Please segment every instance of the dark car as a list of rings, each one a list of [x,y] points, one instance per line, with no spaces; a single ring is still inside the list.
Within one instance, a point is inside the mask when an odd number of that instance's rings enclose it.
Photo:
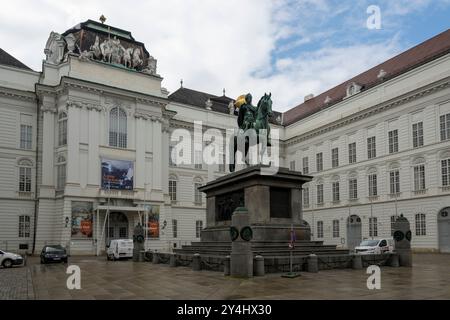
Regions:
[[[68,256],[65,248],[59,245],[46,245],[42,250],[42,251],[40,255],[41,264],[45,264],[51,262],[60,262],[67,263],[68,261]]]

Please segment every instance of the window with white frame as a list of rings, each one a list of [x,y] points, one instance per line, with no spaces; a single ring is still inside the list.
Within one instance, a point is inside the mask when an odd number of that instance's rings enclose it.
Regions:
[[[339,165],[339,152],[338,148],[333,148],[332,151],[332,166],[333,168],[337,168]]]
[[[316,156],[316,166],[317,172],[323,171],[323,153],[317,153]]]
[[[309,158],[307,157],[305,157],[302,159],[303,171],[302,173],[306,175],[307,174],[309,174]]]
[[[62,146],[67,145],[67,115],[65,112],[61,112],[58,117],[58,146]]]
[[[118,107],[114,107],[110,112],[110,116],[109,139],[109,145],[112,147],[123,148],[127,148],[127,116],[125,111]]]
[[[421,164],[423,165],[418,165],[414,167],[414,191],[422,191],[426,189],[425,178],[425,165]]]
[[[197,183],[194,183],[194,201],[196,205],[202,205],[202,194],[200,190],[199,189],[202,185],[203,184],[199,182],[195,182]]]
[[[339,226],[340,221],[338,220],[333,220],[333,238],[339,238],[340,234],[340,224]]]
[[[30,216],[26,215],[22,215],[20,216],[19,217],[19,230],[18,234],[19,238],[29,238],[30,236],[31,223],[31,219]]]
[[[323,230],[323,221],[317,221],[317,236],[318,238],[322,238],[324,237]]]
[[[27,160],[21,160],[19,163],[19,192],[31,192],[32,176],[32,165],[31,161]]]
[[[317,184],[317,204],[320,205],[324,203],[323,185],[324,184],[319,184],[318,186]]]
[[[57,177],[56,190],[60,191],[63,190],[64,190],[66,183],[66,160],[64,156],[59,156],[57,160]]]
[[[399,149],[398,142],[398,131],[397,129],[388,132],[389,148],[389,152],[390,154],[395,153],[397,153]]]
[[[177,180],[175,177],[171,177],[169,180],[169,194],[171,202],[176,202],[177,200]]]
[[[445,115],[440,116],[440,131],[441,141],[444,141],[450,139],[450,113]]]
[[[376,157],[376,137],[371,137],[367,139],[367,145],[368,155],[368,159],[372,159]]]
[[[369,236],[372,237],[377,237],[378,235],[378,221],[376,217],[370,217],[369,220]]]
[[[22,149],[31,150],[32,148],[32,126],[30,125],[21,124],[20,127],[20,148]]]
[[[423,122],[419,122],[412,125],[413,137],[413,147],[415,148],[422,147],[424,144],[423,126]]]
[[[415,215],[415,220],[416,236],[426,236],[426,218],[425,214],[421,213]]]
[[[442,185],[443,187],[447,187],[450,186],[450,159],[444,159],[446,160],[441,160],[441,169]]]
[[[197,169],[201,170],[202,168],[203,159],[202,158],[202,151],[196,150],[194,154],[195,156],[195,169]]]
[[[390,177],[390,194],[396,194],[400,193],[400,176],[398,168],[397,170],[390,171],[389,175]]]
[[[339,202],[340,200],[340,185],[339,181],[336,181],[332,183],[332,190],[333,198],[333,202]]]
[[[203,221],[199,220],[197,221],[196,222],[196,238],[200,238],[201,236],[201,232],[203,229]]]
[[[174,152],[175,148],[174,146],[169,146],[169,165],[173,167],[176,167],[177,160],[176,157],[176,152]]]
[[[349,199],[353,200],[358,199],[357,180],[356,178],[352,178],[350,179],[349,180]]]
[[[303,206],[305,207],[309,207],[310,203],[309,196],[309,187],[303,187]]]
[[[291,171],[295,171],[295,166],[296,168],[295,163],[296,165],[295,161],[290,161],[290,169]]]
[[[178,236],[178,228],[177,221],[178,220],[174,219],[172,221],[172,230],[173,238],[177,238]]]
[[[349,150],[348,148],[349,154],[349,163],[351,164],[356,163],[356,142],[354,142],[349,144]]]
[[[368,174],[369,192],[369,196],[376,196],[378,195],[377,188],[377,175],[375,174],[370,174],[369,176]]]

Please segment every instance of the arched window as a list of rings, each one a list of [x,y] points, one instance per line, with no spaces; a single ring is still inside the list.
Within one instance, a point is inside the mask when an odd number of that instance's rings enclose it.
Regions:
[[[177,200],[177,177],[172,175],[169,178],[169,194],[171,202],[176,202]]]
[[[110,116],[109,139],[109,145],[113,147],[123,148],[127,148],[127,117],[125,111],[122,109],[117,107],[110,110]]]
[[[32,171],[32,167],[33,165],[31,161],[26,159],[22,159],[24,160],[19,161],[18,165],[19,167],[19,192],[31,192]]]
[[[66,183],[66,160],[64,156],[59,156],[57,160],[57,179],[56,190],[60,191],[63,190],[64,190]]]
[[[63,146],[67,144],[67,115],[65,112],[61,112],[58,117],[58,146]]]

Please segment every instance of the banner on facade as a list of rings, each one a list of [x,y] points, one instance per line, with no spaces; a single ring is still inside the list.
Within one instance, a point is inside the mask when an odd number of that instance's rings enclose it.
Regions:
[[[134,163],[131,161],[118,160],[102,159],[102,189],[109,190],[107,189],[124,190],[133,190],[134,167]]]
[[[160,228],[160,224],[159,220],[160,216],[160,207],[155,205],[149,205],[151,204],[147,205],[144,205],[144,211],[147,212],[148,218],[148,234],[148,238],[152,239],[156,239],[159,238]],[[143,225],[145,225],[145,222],[143,222]],[[145,217],[142,218],[145,219]]]
[[[91,202],[80,202],[72,201],[72,212],[71,235],[72,239],[91,239],[93,235],[93,214],[94,216],[93,203]]]

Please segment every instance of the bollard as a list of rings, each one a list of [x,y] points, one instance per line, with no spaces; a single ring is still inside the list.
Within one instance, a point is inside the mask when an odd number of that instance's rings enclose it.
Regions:
[[[152,263],[155,264],[159,264],[159,258],[157,252],[153,252],[152,259]]]
[[[363,267],[362,260],[362,256],[357,254],[354,254],[352,257],[352,268],[358,270],[362,269]]]
[[[318,257],[314,254],[310,254],[308,258],[307,267],[308,272],[315,273],[316,273],[319,271],[318,264]]]
[[[223,259],[224,267],[224,276],[230,276],[230,256],[226,256],[224,260]]]
[[[254,265],[254,275],[257,276],[264,276],[265,274],[264,257],[259,255],[258,255],[253,259],[255,260]]]
[[[193,262],[192,267],[193,265],[193,271],[200,271],[201,269],[201,258],[200,254],[196,253],[197,254],[194,254],[193,258]]]
[[[176,256],[177,255],[173,253],[171,254],[170,255],[169,266],[172,267],[176,267],[177,265]]]
[[[139,262],[145,262],[145,252],[143,249],[141,252],[140,250],[139,258]]]
[[[398,267],[400,266],[399,259],[399,255],[394,253],[395,254],[390,254],[390,257],[388,261],[389,261],[389,266],[394,267]]]

